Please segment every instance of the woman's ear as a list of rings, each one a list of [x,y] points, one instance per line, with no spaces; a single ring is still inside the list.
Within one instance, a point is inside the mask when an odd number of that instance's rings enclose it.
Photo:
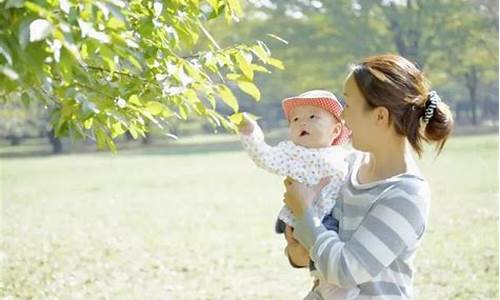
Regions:
[[[374,111],[375,119],[376,117],[375,124],[378,126],[389,126],[389,113],[388,109],[382,106],[380,106],[374,109]]]

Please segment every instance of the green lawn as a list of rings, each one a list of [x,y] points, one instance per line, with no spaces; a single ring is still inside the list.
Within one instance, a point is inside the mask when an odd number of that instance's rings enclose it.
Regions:
[[[306,270],[291,269],[283,253],[284,239],[273,232],[274,219],[281,205],[282,184],[280,178],[256,168],[236,144],[219,145],[214,144],[125,150],[114,156],[107,153],[73,154],[2,159],[1,164],[2,229],[0,299],[300,299],[310,288],[311,280]],[[415,285],[416,299],[498,299],[498,135],[453,138],[437,161],[429,154],[421,163],[423,172],[431,184],[433,195],[429,228],[415,262],[416,274]]]

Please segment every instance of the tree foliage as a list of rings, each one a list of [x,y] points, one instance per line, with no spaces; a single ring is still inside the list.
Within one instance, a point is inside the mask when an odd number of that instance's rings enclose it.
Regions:
[[[256,100],[260,100],[260,92],[253,82],[255,72],[270,72],[265,66],[283,67],[281,62],[271,56],[271,52],[264,42],[259,41],[251,45],[241,44],[219,45],[206,28],[211,19],[222,18],[229,24],[243,15],[239,0],[192,0],[144,1],[102,0],[98,1],[44,0],[30,1],[16,0],[0,1],[0,97],[5,103],[13,93],[25,100],[43,102],[50,115],[50,122],[57,135],[95,139],[99,148],[117,149],[113,139],[128,131],[134,137],[144,136],[153,125],[163,128],[170,118],[186,119],[192,115],[203,116],[215,126],[223,126],[231,131],[235,128],[228,117],[217,110],[219,101],[225,103],[235,114],[239,110],[238,101],[229,86],[233,83]]]

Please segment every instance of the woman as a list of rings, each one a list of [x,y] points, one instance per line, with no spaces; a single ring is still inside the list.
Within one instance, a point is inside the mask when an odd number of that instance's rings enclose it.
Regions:
[[[344,287],[359,287],[360,295],[355,299],[411,299],[413,294],[412,287],[413,268],[412,261],[426,227],[430,198],[428,185],[421,175],[412,157],[411,150],[422,156],[422,141],[436,143],[436,150],[440,153],[453,127],[453,120],[448,106],[441,101],[437,93],[431,91],[422,73],[413,63],[402,57],[394,55],[380,55],[368,58],[353,67],[345,82],[344,89],[345,106],[343,115],[347,126],[352,132],[351,140],[354,150],[350,157],[350,170],[332,215],[339,220],[339,233],[327,230],[309,207],[322,186],[311,188],[287,178],[285,184],[284,202],[290,207],[297,219],[293,234],[289,227],[286,232],[289,249],[297,249],[297,241],[306,249],[323,278],[329,283]],[[288,251],[291,263],[300,263],[301,258],[293,256],[301,251]],[[314,299],[313,290],[307,298]]]

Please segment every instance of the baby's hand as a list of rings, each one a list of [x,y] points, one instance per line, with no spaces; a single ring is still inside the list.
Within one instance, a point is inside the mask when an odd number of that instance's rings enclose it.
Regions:
[[[249,135],[252,133],[256,126],[258,126],[256,122],[249,117],[246,113],[243,113],[241,122],[237,125],[238,129],[240,133],[245,135]]]

